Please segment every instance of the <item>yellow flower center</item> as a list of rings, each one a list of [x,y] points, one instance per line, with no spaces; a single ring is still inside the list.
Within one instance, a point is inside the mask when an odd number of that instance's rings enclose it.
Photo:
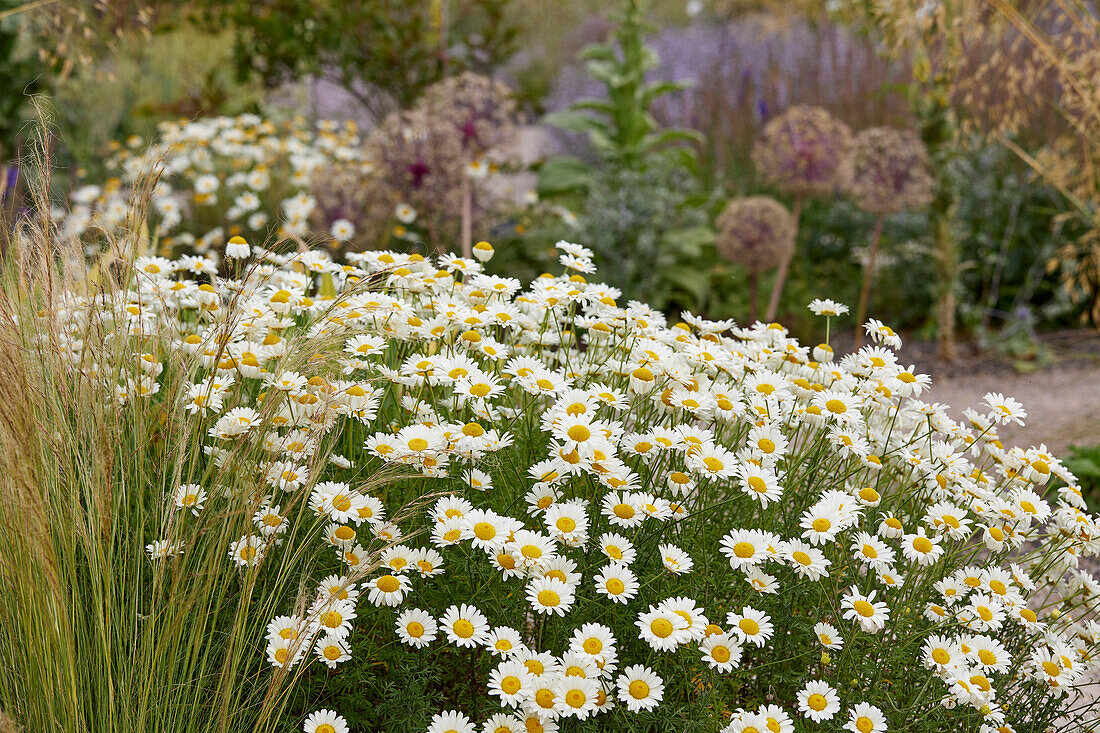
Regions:
[[[376,582],[376,587],[381,591],[385,593],[392,593],[396,591],[400,588],[400,583],[398,579],[391,574],[380,577]]]
[[[859,490],[859,495],[862,500],[869,503],[873,503],[881,499],[879,494],[873,487],[864,487]]]
[[[570,440],[577,442],[583,442],[587,440],[591,437],[591,431],[586,427],[582,425],[574,425],[568,429],[567,434]]]
[[[750,557],[754,554],[755,550],[754,546],[750,543],[746,542],[739,542],[734,545],[734,553],[738,558],[745,559]]]
[[[569,706],[575,708],[581,708],[587,703],[587,696],[580,690],[574,689],[567,692],[564,699]]]
[[[669,620],[661,618],[659,618],[652,621],[650,625],[651,632],[657,637],[662,639],[667,638],[672,635],[674,628]]]

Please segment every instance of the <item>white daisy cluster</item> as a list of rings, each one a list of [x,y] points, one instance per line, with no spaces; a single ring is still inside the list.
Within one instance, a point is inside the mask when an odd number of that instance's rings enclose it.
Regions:
[[[358,131],[352,121],[321,120],[314,130],[300,118],[280,125],[250,113],[234,117],[216,117],[160,124],[156,143],[148,146],[137,136],[117,148],[105,163],[114,176],[103,183],[83,185],[72,192],[70,210],[56,212],[62,237],[93,241],[99,231],[114,232],[128,225],[134,191],[142,190],[151,176],[156,176],[146,220],[151,234],[160,238],[161,246],[177,245],[204,254],[237,233],[265,240],[270,232],[291,236],[305,236],[309,230],[309,218],[316,204],[309,192],[314,175],[335,165],[360,165],[365,176],[371,167],[364,161]],[[349,222],[339,220],[331,233],[337,239],[348,239],[354,231]]]
[[[156,559],[177,553],[189,518],[244,500],[255,527],[226,549],[243,571],[262,573],[270,558],[310,546],[331,572],[304,601],[268,625],[267,659],[281,669],[313,659],[334,668],[371,649],[353,649],[353,620],[380,613],[412,655],[449,645],[487,656],[486,695],[500,702],[486,729],[555,731],[562,719],[630,715],[674,705],[728,675],[765,705],[732,711],[724,731],[792,731],[796,717],[866,733],[932,714],[985,730],[1026,729],[1040,703],[1070,690],[1098,665],[1097,583],[1079,562],[1100,550],[1100,523],[1086,511],[1074,477],[1044,448],[1005,448],[996,426],[1025,416],[1017,402],[996,393],[959,423],[940,405],[919,401],[930,381],[897,359],[898,335],[875,321],[867,329],[877,343],[841,358],[801,345],[776,323],[740,327],[687,315],[675,325],[642,303],[618,304],[615,289],[586,281],[592,254],[582,246],[561,242],[564,276],[543,276],[530,285],[484,273],[481,261],[377,251],[352,255],[341,265],[320,251],[281,255],[263,251],[241,280],[220,279],[200,259],[140,259],[135,287],[111,302],[72,301],[66,345],[79,360],[81,331],[95,306],[103,324],[153,345],[135,355],[132,375],[114,385],[118,402],[168,398],[209,437],[201,458],[239,471],[240,446],[251,440],[264,448],[251,496],[231,496],[188,479],[169,496],[178,520],[149,553]],[[455,600],[447,565],[460,559],[485,593]],[[364,465],[374,474],[404,475],[410,489],[387,488],[385,502],[362,481]],[[439,714],[429,730],[474,731],[477,725],[459,710]],[[167,363],[192,375],[176,395],[161,394]],[[879,695],[888,679],[918,674],[919,685],[889,687],[889,707]],[[419,497],[427,508],[405,513],[406,499]],[[822,315],[838,314],[843,306],[820,301]]]

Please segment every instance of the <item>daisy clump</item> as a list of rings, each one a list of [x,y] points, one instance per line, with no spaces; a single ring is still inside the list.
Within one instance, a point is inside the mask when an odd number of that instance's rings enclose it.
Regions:
[[[182,436],[170,460],[150,464],[141,491],[159,492],[145,562],[152,589],[178,588],[195,556],[210,556],[232,577],[219,598],[248,597],[233,624],[254,618],[256,631],[240,642],[254,656],[236,666],[253,685],[297,684],[340,710],[332,675],[365,674],[351,730],[382,726],[370,713],[404,688],[425,690],[384,726],[413,730],[663,730],[693,719],[709,730],[1032,731],[1091,719],[1078,694],[1098,665],[1097,585],[1084,560],[1100,551],[1100,525],[1086,510],[1075,478],[1045,447],[1005,447],[996,427],[1026,417],[1018,402],[995,393],[960,422],[921,398],[929,380],[900,361],[898,334],[874,320],[866,329],[874,343],[846,356],[802,345],[777,324],[716,322],[685,313],[681,323],[590,279],[592,253],[582,245],[561,242],[563,273],[526,284],[486,272],[491,245],[475,259],[370,250],[337,262],[323,251],[258,252],[232,279],[197,274],[187,260],[137,260],[119,288],[97,295],[66,293],[62,307],[31,317],[38,332],[59,334],[44,346],[74,380],[93,383],[111,414],[149,415],[148,431]],[[307,730],[343,731],[345,719],[326,708],[308,717]],[[844,305],[816,300],[812,308],[826,318],[843,317]],[[10,657],[15,670],[43,661]]]

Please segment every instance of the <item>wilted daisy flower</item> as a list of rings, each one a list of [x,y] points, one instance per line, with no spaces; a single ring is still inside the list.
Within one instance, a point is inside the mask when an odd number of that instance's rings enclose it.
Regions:
[[[239,259],[248,257],[251,253],[250,247],[245,239],[239,236],[233,236],[228,241],[226,245],[226,256],[233,259]]]

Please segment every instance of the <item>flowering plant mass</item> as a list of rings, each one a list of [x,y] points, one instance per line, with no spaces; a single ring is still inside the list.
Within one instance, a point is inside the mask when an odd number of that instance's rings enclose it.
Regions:
[[[137,258],[122,287],[93,294],[68,293],[35,324],[72,380],[99,390],[103,411],[150,415],[146,428],[170,446],[142,482],[161,508],[151,513],[143,582],[161,602],[192,581],[195,558],[209,557],[229,575],[218,601],[248,596],[227,619],[202,604],[186,612],[237,640],[224,626],[243,629],[245,700],[368,663],[380,652],[474,675],[467,695],[442,689],[390,729],[443,731],[669,730],[1036,731],[1060,721],[1083,721],[1078,687],[1097,666],[1097,583],[1082,564],[1100,548],[1100,525],[1086,510],[1075,479],[1047,449],[1006,447],[997,427],[1027,417],[1019,402],[993,392],[960,423],[925,398],[931,380],[899,360],[900,337],[878,320],[865,324],[872,345],[838,358],[829,344],[800,345],[781,325],[707,320],[685,312],[679,323],[586,277],[596,269],[585,246],[560,242],[561,276],[544,275],[528,285],[487,273],[481,260],[377,251],[349,254],[344,264],[319,251],[241,250],[219,277],[188,259]],[[286,710],[310,733],[355,730],[335,699],[322,699],[324,709]],[[848,311],[830,300],[810,304],[826,322]]]

